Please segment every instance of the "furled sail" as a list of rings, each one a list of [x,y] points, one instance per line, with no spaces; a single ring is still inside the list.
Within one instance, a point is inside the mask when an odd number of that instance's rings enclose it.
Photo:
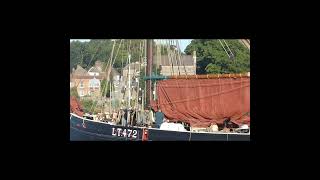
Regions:
[[[192,126],[203,127],[207,127],[213,124],[222,125],[226,119],[238,125],[245,124],[250,125],[250,76],[231,76],[225,75],[221,78],[212,77],[204,78],[185,78],[186,79],[178,78],[158,81],[157,88],[157,100],[152,102],[152,108],[157,111],[159,107],[166,117],[172,121],[180,121],[188,123]]]

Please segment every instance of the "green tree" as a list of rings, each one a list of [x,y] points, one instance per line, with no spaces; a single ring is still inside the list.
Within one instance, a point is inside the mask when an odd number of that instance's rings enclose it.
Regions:
[[[70,44],[70,72],[77,64],[81,64],[83,56],[82,55],[84,54],[82,54],[84,47],[83,43],[79,41],[72,41]]]
[[[208,72],[215,74],[221,74],[222,70],[221,71],[221,66],[217,65],[218,64],[209,63],[206,67],[205,69],[207,73]]]
[[[82,104],[83,110],[86,113],[92,113],[96,114],[100,112],[101,112],[102,108],[102,105],[97,103],[99,102],[98,101],[89,99],[83,99],[79,102]]]
[[[79,99],[79,94],[78,96],[77,88],[76,87],[72,87],[70,90],[70,96],[75,97],[78,99]]]
[[[107,83],[106,79],[103,79],[100,85],[101,93],[102,97],[110,97],[110,83]]]
[[[119,108],[120,106],[120,100],[116,99],[113,99],[112,102],[112,108]]]
[[[250,71],[250,53],[248,49],[244,46],[237,40],[225,40],[235,57],[229,57],[218,40],[214,39],[203,39],[199,40],[195,39],[197,40],[192,40],[190,44],[186,47],[185,52],[186,54],[191,55],[194,50],[197,52],[197,74],[218,73],[224,74],[227,73],[242,73]]]
[[[104,40],[92,40],[88,42],[72,41],[70,44],[70,70],[78,64],[87,69],[87,70],[94,65],[94,63],[98,60],[105,62],[110,58],[113,43],[108,39]]]
[[[93,113],[91,112],[93,108],[93,104],[96,103],[92,100],[86,99],[82,99],[80,102],[83,108],[83,111],[86,113]]]
[[[70,70],[78,64],[87,69],[87,70],[94,65],[97,60],[101,61],[106,65],[110,58],[112,50],[113,45],[113,41],[109,39],[103,40],[95,39],[88,42],[72,41],[70,44]],[[128,58],[128,54],[131,53],[131,62],[135,62],[140,60],[144,56],[145,48],[142,44],[146,41],[143,39],[123,39],[120,47],[120,40],[117,40],[114,48],[113,57],[114,62],[113,67],[116,69],[120,69],[127,65]],[[156,52],[156,47],[155,42],[153,45],[154,49],[153,54],[157,53]],[[164,47],[161,51],[167,51]]]

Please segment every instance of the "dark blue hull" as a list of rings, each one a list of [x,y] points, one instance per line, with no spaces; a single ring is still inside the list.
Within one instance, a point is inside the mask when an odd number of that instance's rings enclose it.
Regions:
[[[149,140],[154,141],[250,141],[250,134],[246,134],[228,133],[207,133],[191,132],[187,131],[185,132],[173,131],[169,131],[154,129],[150,129],[148,130],[149,134]]]
[[[70,118],[70,140],[73,141],[142,141],[143,128],[133,127],[128,127],[108,124],[90,120],[88,120],[72,115]],[[186,132],[175,131],[171,131],[149,128],[148,131],[148,141],[250,141],[250,134],[223,133],[199,133],[186,131]]]
[[[74,115],[71,115],[70,120],[70,140],[73,141],[104,141],[102,140],[111,141],[141,141],[142,139],[142,134],[143,128],[128,127],[113,125],[105,123],[90,120],[84,119]]]

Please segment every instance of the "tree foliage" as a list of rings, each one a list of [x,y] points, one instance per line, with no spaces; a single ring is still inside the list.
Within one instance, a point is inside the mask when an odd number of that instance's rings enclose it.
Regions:
[[[79,64],[80,65],[88,70],[91,66],[92,67],[97,60],[101,61],[106,65],[110,59],[111,54],[113,46],[113,42],[109,39],[103,40],[96,39],[86,42],[74,41],[70,42],[70,71]],[[143,44],[144,40],[140,39],[123,39],[120,46],[120,40],[116,40],[113,53],[113,59],[115,59],[113,66],[116,69],[120,69],[126,65],[128,60],[128,54],[131,53],[131,62],[139,61],[141,55],[144,56],[144,51]]]
[[[84,112],[87,113],[91,113],[91,108],[92,110],[93,104],[96,103],[92,100],[88,99],[82,99],[80,102],[82,106]]]
[[[190,44],[185,48],[185,53],[189,55],[195,50],[197,54],[197,73],[200,74],[215,73],[219,74],[232,73],[242,73],[250,71],[250,53],[248,49],[237,40],[225,40],[235,57],[231,58],[230,59],[220,43],[217,39],[202,39],[200,40],[192,40]]]
[[[76,87],[72,87],[70,90],[70,96],[73,97],[77,97],[75,98],[79,99],[79,94],[78,96],[77,88]]]
[[[102,97],[110,97],[110,83],[107,83],[106,79],[103,79],[100,85],[101,93],[102,93]]]
[[[82,106],[84,112],[87,113],[91,113],[95,114],[100,113],[103,108],[102,104],[101,103],[99,104],[97,100],[87,99],[83,98],[85,99],[81,99],[80,102]]]

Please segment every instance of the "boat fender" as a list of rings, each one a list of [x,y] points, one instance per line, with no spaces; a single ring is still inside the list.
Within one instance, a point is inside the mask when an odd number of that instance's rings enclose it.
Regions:
[[[84,122],[82,124],[83,129],[84,128],[86,128],[86,126]]]
[[[147,141],[148,139],[148,129],[147,128],[143,128],[142,141]]]

